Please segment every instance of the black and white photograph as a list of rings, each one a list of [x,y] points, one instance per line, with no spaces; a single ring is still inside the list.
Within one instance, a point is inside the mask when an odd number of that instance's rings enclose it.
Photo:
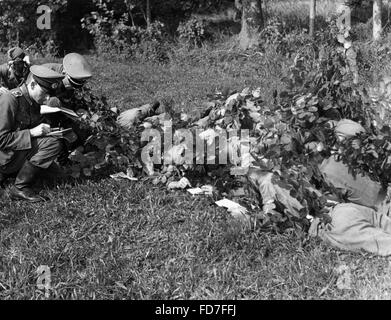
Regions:
[[[0,300],[93,300],[149,302],[142,309],[145,319],[248,319],[244,312],[260,312],[261,307],[247,302],[329,300],[391,300],[391,0],[0,0]]]

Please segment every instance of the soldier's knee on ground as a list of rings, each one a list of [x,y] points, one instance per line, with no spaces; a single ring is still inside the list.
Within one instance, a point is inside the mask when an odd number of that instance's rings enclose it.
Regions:
[[[36,150],[29,160],[34,165],[43,169],[47,169],[57,158],[61,152],[63,146],[62,142],[58,139],[53,137],[42,137],[34,140],[34,149]]]

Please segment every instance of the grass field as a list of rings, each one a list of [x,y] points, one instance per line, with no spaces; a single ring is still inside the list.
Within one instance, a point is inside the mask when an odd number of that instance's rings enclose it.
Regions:
[[[41,205],[10,201],[7,192],[12,180],[0,194],[0,299],[391,299],[391,259],[378,257],[363,253],[348,253],[333,249],[314,238],[304,242],[293,232],[278,234],[249,229],[236,221],[224,210],[213,205],[214,199],[207,197],[194,197],[184,192],[169,191],[148,181],[132,182],[118,182],[108,178],[46,186],[42,192],[52,200]],[[265,99],[270,99],[274,90],[282,87],[280,79],[291,62],[290,59],[267,53],[250,55],[234,51],[231,42],[227,41],[218,46],[206,45],[202,48],[188,52],[179,50],[166,65],[132,61],[117,61],[92,55],[88,57],[94,67],[94,78],[90,84],[96,94],[105,95],[110,104],[123,110],[141,105],[155,99],[171,101],[176,108],[190,111],[201,108],[207,94],[225,88],[240,90],[247,86],[262,87]],[[45,297],[45,291],[37,286],[37,269],[41,266],[49,266],[51,274],[51,287]]]

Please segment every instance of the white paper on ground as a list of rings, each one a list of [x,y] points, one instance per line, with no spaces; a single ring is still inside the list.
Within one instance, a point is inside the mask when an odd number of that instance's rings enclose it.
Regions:
[[[128,176],[128,175],[123,172],[121,172],[114,174],[110,175],[111,178],[119,180],[117,179],[127,179],[131,181],[138,181],[138,179],[133,177]]]
[[[221,200],[215,202],[218,206],[227,208],[228,209],[239,209],[244,210],[245,213],[247,211],[246,208],[245,208],[239,204],[228,199],[225,198]]]
[[[212,195],[213,193],[213,186],[209,185],[205,185],[200,187],[188,189],[186,190],[193,195]]]
[[[192,189],[187,189],[187,191],[193,195],[195,195],[204,194],[204,190],[203,190],[200,188],[190,188]]]
[[[229,213],[235,218],[240,220],[248,224],[252,223],[251,222],[251,218],[250,217],[247,213],[247,209],[239,204],[228,199],[225,198],[223,199],[215,202],[218,206],[227,208]]]

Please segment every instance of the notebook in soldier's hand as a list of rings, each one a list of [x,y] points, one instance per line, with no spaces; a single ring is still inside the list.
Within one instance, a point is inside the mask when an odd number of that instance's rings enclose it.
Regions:
[[[59,107],[60,111],[72,117],[78,118],[80,117],[77,113],[70,109],[63,107]]]
[[[65,113],[65,115],[75,118],[79,118],[80,117],[77,113],[70,109],[63,107],[61,102],[60,101],[57,97],[52,97],[50,98],[49,98],[45,105],[41,105],[41,114],[45,114],[52,113],[61,112]]]

